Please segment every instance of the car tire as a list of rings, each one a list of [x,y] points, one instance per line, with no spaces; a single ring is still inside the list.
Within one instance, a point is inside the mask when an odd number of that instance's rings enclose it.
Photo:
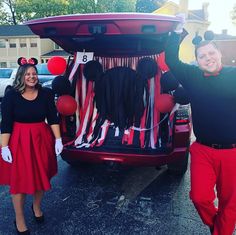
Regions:
[[[174,162],[167,164],[168,168],[168,172],[171,174],[181,176],[185,174],[188,168],[189,152],[189,151],[188,149],[185,155],[185,156],[182,161]]]

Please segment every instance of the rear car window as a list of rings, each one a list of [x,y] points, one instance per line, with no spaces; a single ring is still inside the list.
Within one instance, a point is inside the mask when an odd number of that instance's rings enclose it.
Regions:
[[[48,69],[47,66],[47,64],[39,64],[35,67],[37,67],[38,73],[40,75],[51,75],[51,74]]]
[[[0,78],[2,79],[6,79],[10,78],[13,71],[13,69],[0,69]]]

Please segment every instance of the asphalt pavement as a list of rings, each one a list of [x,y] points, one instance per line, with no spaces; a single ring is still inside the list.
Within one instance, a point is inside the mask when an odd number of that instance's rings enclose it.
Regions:
[[[117,235],[185,235],[204,235],[209,234],[207,226],[203,225],[192,204],[188,197],[189,189],[189,171],[182,177],[178,177],[168,174],[165,167],[159,169],[147,167],[127,167],[100,165],[84,166],[75,168],[70,166],[58,157],[59,171],[57,176],[52,179],[52,190],[46,193],[44,198],[43,209],[46,221],[41,225],[37,225],[34,221],[30,207],[32,203],[32,197],[28,195],[26,203],[25,212],[28,225],[33,234],[41,235],[98,235],[102,234]],[[13,223],[14,215],[9,194],[8,193],[8,187],[0,187],[0,235],[15,234]]]

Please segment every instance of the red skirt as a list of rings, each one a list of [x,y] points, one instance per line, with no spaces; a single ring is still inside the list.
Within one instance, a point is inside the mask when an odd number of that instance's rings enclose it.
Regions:
[[[9,143],[9,147],[12,155],[13,161],[11,164],[4,161],[1,156],[0,161],[0,184],[9,185],[11,194],[16,194],[20,193],[27,194],[34,194],[36,191],[41,190],[45,191],[51,188],[50,180],[57,172],[57,161],[54,148],[55,140],[49,125],[44,122],[36,123],[21,123],[15,122],[13,128]]]

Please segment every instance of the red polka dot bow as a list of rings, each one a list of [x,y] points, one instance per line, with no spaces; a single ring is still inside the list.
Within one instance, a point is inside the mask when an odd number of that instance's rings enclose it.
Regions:
[[[29,64],[34,65],[36,65],[38,62],[36,58],[31,58],[27,60],[25,57],[20,57],[17,61],[20,66]]]

